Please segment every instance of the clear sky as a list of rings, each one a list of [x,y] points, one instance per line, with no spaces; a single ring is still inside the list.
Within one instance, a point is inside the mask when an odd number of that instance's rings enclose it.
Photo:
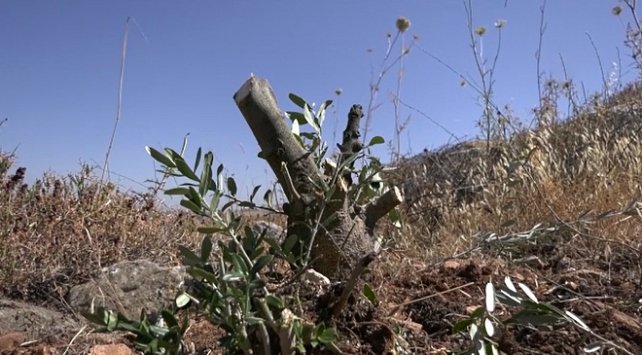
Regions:
[[[138,182],[153,178],[155,165],[145,152],[144,145],[179,147],[184,135],[190,132],[190,159],[198,146],[211,151],[243,184],[262,183],[272,175],[256,156],[258,145],[234,103],[232,96],[251,73],[269,79],[284,110],[294,109],[286,96],[291,91],[315,103],[334,96],[335,89],[343,89],[335,113],[330,112],[325,126],[330,138],[337,118],[339,133],[343,128],[345,115],[353,103],[368,104],[371,75],[378,72],[387,45],[386,32],[395,33],[395,19],[404,15],[413,22],[405,41],[418,34],[420,46],[461,72],[476,77],[462,0],[433,0],[381,1],[367,0],[291,1],[173,1],[1,0],[0,5],[0,117],[9,119],[0,129],[0,148],[6,151],[17,148],[18,165],[25,166],[31,181],[48,169],[60,174],[78,171],[81,161],[101,167],[115,118],[123,32],[126,18],[131,15],[137,25],[130,26],[121,119],[110,160],[111,171]],[[547,75],[563,80],[560,56],[564,58],[569,77],[589,91],[600,90],[602,79],[597,57],[586,33],[591,35],[607,73],[614,62],[622,61],[622,82],[637,76],[623,42],[627,16],[614,17],[610,12],[616,0],[550,0],[546,7],[541,69]],[[474,24],[488,27],[483,46],[488,56],[495,50],[497,33],[492,24],[498,19],[507,20],[496,75],[496,103],[509,105],[527,122],[532,119],[531,109],[537,105],[536,62],[541,0],[473,0]],[[460,79],[417,47],[406,58],[400,98],[461,138],[471,138],[479,134],[475,124],[481,113],[474,90],[460,86]],[[400,114],[411,119],[402,141],[403,154],[414,154],[453,141],[445,131],[430,120],[403,106]],[[395,69],[383,83],[377,102],[382,105],[373,117],[371,133],[391,139],[394,119],[390,97],[395,88]],[[137,186],[112,174],[112,179],[127,187]]]

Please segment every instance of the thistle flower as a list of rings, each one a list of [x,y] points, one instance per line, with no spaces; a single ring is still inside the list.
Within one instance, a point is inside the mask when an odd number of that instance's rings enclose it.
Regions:
[[[613,7],[611,11],[613,15],[618,16],[621,14],[622,10],[622,9],[619,5],[615,5],[617,6]]]
[[[499,29],[503,28],[506,25],[507,21],[503,19],[498,19],[494,22],[494,26]]]
[[[401,16],[403,17],[399,17],[396,21],[396,26],[399,32],[405,32],[411,25],[411,23],[409,19],[405,17]]]
[[[483,26],[480,26],[476,28],[474,32],[479,36],[483,36],[485,34],[486,30],[487,29]]]

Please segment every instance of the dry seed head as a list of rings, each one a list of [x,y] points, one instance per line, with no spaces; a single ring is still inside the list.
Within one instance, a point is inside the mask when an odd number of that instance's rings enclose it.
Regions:
[[[396,21],[396,26],[399,32],[403,33],[404,32],[411,26],[411,23],[409,19],[405,17],[401,16],[403,17],[399,17]]]
[[[506,25],[507,21],[503,19],[497,19],[494,24],[495,27],[499,29],[503,28]]]
[[[485,34],[486,30],[487,29],[483,26],[480,26],[476,28],[474,32],[479,36],[483,36]]]
[[[613,7],[611,11],[613,15],[618,16],[621,14],[622,10],[622,8],[618,5],[617,5]]]

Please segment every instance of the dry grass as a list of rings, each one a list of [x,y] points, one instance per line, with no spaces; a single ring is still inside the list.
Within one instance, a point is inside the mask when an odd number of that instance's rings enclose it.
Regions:
[[[641,240],[637,237],[641,227],[637,208],[642,189],[640,184],[642,173],[642,143],[639,138],[642,127],[642,87],[638,84],[631,84],[604,102],[583,106],[571,120],[557,121],[549,126],[514,134],[509,140],[491,143],[473,141],[446,147],[402,161],[391,175],[392,180],[405,187],[407,199],[404,206],[405,228],[394,237],[394,246],[420,260],[433,262],[480,247],[484,238],[493,233],[501,237],[534,231],[533,226],[541,223],[557,230],[568,229],[570,233],[553,233],[559,236],[574,237],[574,246],[591,250],[604,250],[604,243],[623,243],[639,251]]]
[[[194,245],[201,240],[195,231],[193,221],[181,212],[155,207],[159,203],[152,196],[122,192],[112,184],[107,184],[97,196],[98,180],[87,166],[75,176],[60,177],[46,175],[31,186],[24,183],[25,168],[18,168],[14,174],[7,174],[12,163],[12,156],[3,156],[2,165],[8,167],[0,177],[0,259],[0,276],[1,292],[10,297],[41,303],[58,304],[70,287],[86,281],[102,267],[122,260],[147,259],[172,263],[176,262],[176,244]]]

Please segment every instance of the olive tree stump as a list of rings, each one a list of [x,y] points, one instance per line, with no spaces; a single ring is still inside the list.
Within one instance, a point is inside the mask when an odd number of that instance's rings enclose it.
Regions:
[[[313,261],[312,267],[332,279],[344,281],[355,278],[374,257],[378,251],[374,242],[375,223],[403,200],[399,189],[395,187],[367,205],[354,208],[348,193],[351,183],[350,172],[341,172],[338,178],[332,178],[332,168],[319,169],[311,155],[296,140],[289,127],[286,114],[279,108],[271,87],[266,80],[251,76],[234,95],[234,99],[257,141],[261,151],[258,155],[266,160],[274,173],[288,200],[284,210],[288,217],[287,230],[288,237],[295,235],[305,245],[311,245],[310,256]],[[360,105],[354,105],[350,112],[347,126],[343,136],[343,143],[340,147],[342,159],[358,152],[363,145],[359,142],[359,120],[362,116]],[[319,189],[321,179],[334,185],[334,193],[329,200],[324,200],[324,192]],[[319,227],[315,221],[323,222],[323,227]]]

